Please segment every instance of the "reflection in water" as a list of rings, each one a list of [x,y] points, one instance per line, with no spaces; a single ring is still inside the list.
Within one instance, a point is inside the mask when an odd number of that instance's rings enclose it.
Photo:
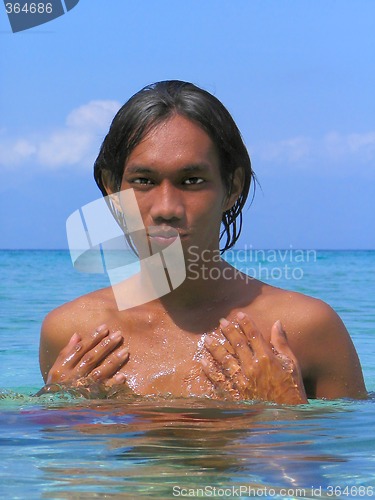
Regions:
[[[278,406],[273,404],[251,404],[188,399],[168,400],[140,398],[117,400],[84,400],[65,394],[44,395],[38,399],[3,391],[0,395],[0,428],[3,432],[0,442],[2,476],[6,478],[0,485],[4,498],[67,498],[71,499],[114,498],[173,498],[173,493],[201,489],[195,496],[203,497],[204,488],[211,488],[206,496],[214,497],[212,488],[244,487],[258,489],[265,498],[265,488],[274,490],[273,498],[333,498],[323,493],[327,486],[372,486],[375,495],[373,420],[373,396],[367,401],[312,402],[308,405],[297,407]],[[311,487],[323,489],[319,496],[311,496]],[[292,493],[274,495],[289,487]],[[232,498],[247,498],[248,494],[239,495]]]
[[[336,418],[350,415],[350,407],[307,405],[300,408],[262,404],[241,404],[200,400],[148,400],[136,398],[128,401],[86,401],[62,407],[58,405],[25,412],[24,416],[40,427],[39,437],[43,439],[44,449],[35,449],[35,457],[38,461],[38,468],[43,474],[43,498],[93,498],[108,495],[115,498],[137,498],[142,497],[173,498],[173,487],[183,488],[228,487],[243,485],[255,488],[273,487],[277,493],[282,488],[306,488],[306,498],[313,487],[332,485],[332,471],[349,460],[344,453],[337,453],[326,445],[344,437],[339,435],[332,436]]]

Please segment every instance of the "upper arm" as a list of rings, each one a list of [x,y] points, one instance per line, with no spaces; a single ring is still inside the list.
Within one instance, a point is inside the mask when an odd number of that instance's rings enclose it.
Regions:
[[[304,374],[310,381],[313,393],[311,397],[332,399],[345,397],[354,398],[362,398],[366,396],[366,391],[360,362],[356,351],[347,329],[340,318],[334,310],[324,302],[312,299],[313,303],[308,307],[308,324],[305,324],[303,331],[303,346],[299,348]]]
[[[67,344],[74,333],[74,326],[70,320],[69,322],[69,316],[60,308],[49,313],[44,320],[42,325],[40,338],[39,355],[40,368],[44,381],[46,381],[49,371],[56,359],[59,353]]]

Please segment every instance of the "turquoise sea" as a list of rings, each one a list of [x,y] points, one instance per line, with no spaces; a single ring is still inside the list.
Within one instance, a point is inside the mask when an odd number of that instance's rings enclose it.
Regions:
[[[325,300],[339,313],[348,328],[360,357],[369,394],[369,400],[310,401],[308,405],[296,407],[254,403],[227,403],[193,400],[161,400],[134,398],[126,402],[81,399],[68,394],[32,396],[43,385],[38,366],[39,325],[49,310],[84,293],[110,284],[106,276],[83,274],[73,270],[68,251],[0,251],[1,272],[0,293],[0,360],[0,498],[9,499],[176,498],[249,498],[375,498],[375,293],[375,251],[263,251],[249,249],[230,252],[226,258],[238,267],[277,286],[302,292]]]

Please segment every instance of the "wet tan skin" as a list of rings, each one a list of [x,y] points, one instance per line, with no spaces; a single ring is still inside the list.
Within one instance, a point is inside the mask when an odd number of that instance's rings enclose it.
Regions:
[[[366,395],[360,363],[347,330],[335,312],[323,302],[297,293],[282,290],[257,281],[239,277],[226,261],[207,261],[208,255],[218,255],[221,214],[232,206],[241,190],[241,176],[238,170],[230,196],[226,191],[220,176],[219,161],[214,144],[201,127],[177,115],[152,130],[132,152],[125,166],[121,189],[134,188],[145,226],[173,227],[178,230],[186,256],[191,245],[206,251],[204,262],[198,263],[221,269],[219,279],[199,279],[187,270],[187,278],[182,285],[161,299],[123,311],[118,311],[112,288],[95,291],[64,305],[49,313],[42,326],[40,349],[40,366],[46,383],[63,383],[74,386],[88,380],[110,385],[128,387],[138,395],[171,394],[178,397],[201,396],[235,399],[256,399],[294,404],[306,402],[306,398],[360,398]],[[109,194],[114,191],[108,177],[106,184]]]

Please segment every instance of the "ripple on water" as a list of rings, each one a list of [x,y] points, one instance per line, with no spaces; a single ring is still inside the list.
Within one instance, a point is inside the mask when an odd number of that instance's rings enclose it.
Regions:
[[[43,498],[88,498],[103,495],[141,495],[158,498],[171,498],[174,484],[191,488],[210,486],[246,485],[279,488],[309,488],[313,485],[326,487],[334,481],[336,485],[368,484],[374,480],[374,444],[371,440],[373,421],[373,394],[368,401],[312,401],[307,405],[295,407],[272,404],[223,402],[198,399],[146,398],[134,397],[121,400],[85,400],[66,393],[42,396],[38,398],[20,392],[2,391],[0,395],[1,425],[4,432],[2,441],[3,463],[9,471],[24,471],[7,489],[8,497],[28,491],[43,491]]]

